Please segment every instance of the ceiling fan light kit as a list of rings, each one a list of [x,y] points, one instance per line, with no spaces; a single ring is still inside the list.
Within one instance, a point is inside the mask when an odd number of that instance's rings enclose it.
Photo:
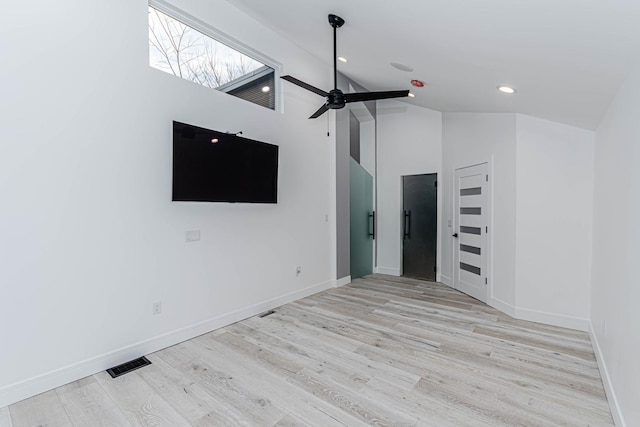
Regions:
[[[371,92],[343,93],[337,86],[337,44],[336,40],[337,28],[340,28],[345,22],[341,17],[329,13],[328,18],[329,23],[333,28],[333,40],[334,88],[328,92],[322,90],[289,75],[281,76],[281,78],[300,87],[324,97],[326,102],[313,114],[308,118],[313,119],[320,116],[330,109],[342,109],[347,103],[365,101],[394,98],[405,97],[409,95],[409,90]]]

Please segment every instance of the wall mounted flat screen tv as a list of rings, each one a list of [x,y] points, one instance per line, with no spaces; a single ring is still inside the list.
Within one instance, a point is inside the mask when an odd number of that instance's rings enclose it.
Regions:
[[[229,134],[174,121],[173,126],[173,178],[172,201],[251,203],[277,203],[278,173],[278,146]]]

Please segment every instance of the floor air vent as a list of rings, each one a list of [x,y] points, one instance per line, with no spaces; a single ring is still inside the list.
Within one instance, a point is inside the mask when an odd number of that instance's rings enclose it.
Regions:
[[[259,318],[263,318],[270,315],[275,313],[275,310],[271,310],[267,311],[258,315]]]
[[[140,368],[152,364],[146,357],[142,357],[137,359],[130,361],[109,369],[107,371],[112,378],[115,378],[135,370]]]

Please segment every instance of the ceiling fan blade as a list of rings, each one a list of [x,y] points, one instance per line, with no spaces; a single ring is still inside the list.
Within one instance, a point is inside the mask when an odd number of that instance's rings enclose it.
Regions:
[[[308,84],[289,75],[283,75],[285,76],[281,76],[281,78],[300,87],[304,88],[321,96],[326,97],[328,96],[328,93],[320,89]]]
[[[317,118],[323,114],[328,110],[328,106],[325,104],[317,110],[314,114],[309,117],[309,119],[313,119]]]
[[[394,98],[405,97],[409,95],[409,90],[401,90],[399,91],[391,91],[371,92],[367,92],[349,93],[344,95],[346,103],[364,101],[376,100]]]

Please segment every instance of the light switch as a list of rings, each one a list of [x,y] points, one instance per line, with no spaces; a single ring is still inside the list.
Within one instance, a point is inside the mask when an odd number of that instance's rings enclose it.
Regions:
[[[189,231],[185,231],[185,242],[190,242],[199,241],[200,239],[200,230],[187,230]]]

